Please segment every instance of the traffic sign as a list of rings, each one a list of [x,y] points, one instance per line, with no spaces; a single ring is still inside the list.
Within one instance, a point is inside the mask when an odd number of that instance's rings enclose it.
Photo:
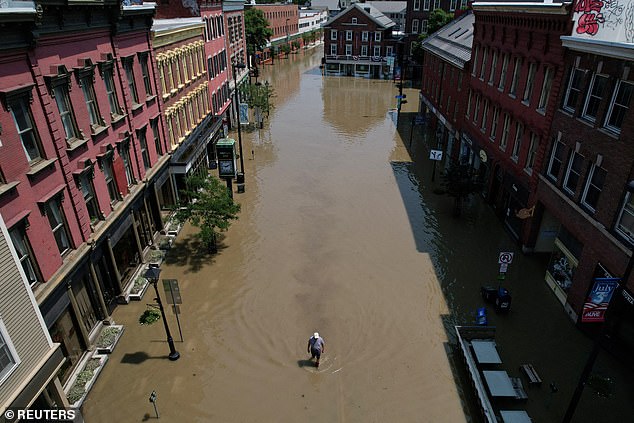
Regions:
[[[508,269],[508,264],[506,263],[501,263],[500,266],[499,273],[506,273]]]
[[[440,161],[442,160],[443,152],[442,150],[430,150],[430,154],[429,159],[435,161]]]
[[[507,265],[512,263],[514,254],[513,252],[500,252],[499,254],[499,258],[498,263],[501,264],[507,264]]]

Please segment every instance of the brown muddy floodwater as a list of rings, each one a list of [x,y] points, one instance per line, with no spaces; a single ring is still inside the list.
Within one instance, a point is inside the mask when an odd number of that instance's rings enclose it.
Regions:
[[[319,47],[265,66],[261,74],[275,88],[275,107],[262,130],[243,131],[247,193],[234,195],[242,205],[240,219],[224,234],[218,255],[209,256],[196,240],[191,227],[185,226],[163,265],[161,278],[178,278],[183,300],[180,317],[184,340],[181,344],[175,316],[168,311],[168,319],[181,359],[170,363],[163,325],[139,326],[138,317],[153,297],[150,290],[142,301],[116,308],[113,318],[127,329],[83,407],[87,423],[138,422],[155,418],[148,396],[156,389],[161,422],[172,422],[479,422],[468,388],[450,345],[452,324],[473,323],[473,311],[481,305],[478,288],[494,278],[500,249],[517,252],[508,277],[524,278],[513,286],[514,312],[499,323],[499,350],[515,376],[519,362],[532,362],[542,370],[546,387],[531,392],[527,408],[536,421],[560,421],[590,345],[574,328],[544,284],[541,263],[521,256],[487,206],[474,205],[459,221],[451,217],[451,200],[430,194],[428,161],[422,148],[420,127],[415,128],[413,153],[423,165],[414,165],[407,149],[409,130],[397,131],[394,114],[396,87],[389,81],[321,76],[318,68],[323,51]],[[326,350],[318,371],[308,360],[306,341],[317,330],[325,338]],[[409,99],[402,112],[411,114],[417,110],[417,90],[405,89]],[[584,396],[590,410],[607,405]],[[546,386],[555,380],[561,391],[554,397]],[[539,299],[539,306],[528,306],[530,298]]]

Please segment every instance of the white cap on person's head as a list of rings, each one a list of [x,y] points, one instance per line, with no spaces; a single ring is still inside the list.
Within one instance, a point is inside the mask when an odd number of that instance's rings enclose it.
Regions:
[[[315,332],[313,336],[315,339],[319,338],[319,333],[317,332]]]

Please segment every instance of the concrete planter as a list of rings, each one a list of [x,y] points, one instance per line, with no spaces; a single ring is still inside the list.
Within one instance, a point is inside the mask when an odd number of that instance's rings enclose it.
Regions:
[[[97,340],[96,354],[109,354],[113,351],[121,336],[123,335],[124,329],[123,325],[109,325],[103,327],[99,336]]]
[[[149,285],[149,281],[142,276],[140,274],[135,280],[135,282],[131,284],[128,294],[129,299],[135,301],[141,301],[146,292]],[[148,270],[144,265],[143,270]]]
[[[65,387],[65,392],[72,408],[78,409],[80,408],[108,359],[108,355],[101,355],[97,354],[91,355],[86,354],[76,371],[70,378]]]

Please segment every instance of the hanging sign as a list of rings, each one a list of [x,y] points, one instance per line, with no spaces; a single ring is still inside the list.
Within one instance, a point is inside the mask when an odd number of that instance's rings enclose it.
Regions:
[[[240,117],[239,115],[240,124],[247,125],[249,124],[248,109],[248,104],[246,103],[240,103],[239,108]]]

